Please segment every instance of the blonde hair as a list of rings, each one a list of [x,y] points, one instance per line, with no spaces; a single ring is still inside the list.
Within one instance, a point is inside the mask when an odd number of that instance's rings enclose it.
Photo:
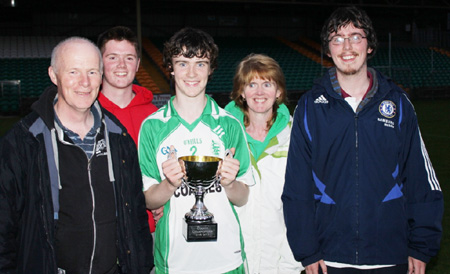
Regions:
[[[276,118],[278,106],[283,103],[288,104],[286,89],[286,83],[284,75],[280,66],[273,58],[263,54],[250,54],[241,61],[237,67],[233,81],[233,88],[230,97],[241,110],[244,114],[244,125],[246,128],[249,124],[248,111],[248,107],[246,102],[242,96],[245,86],[249,84],[254,78],[259,78],[275,82],[280,93],[280,95],[276,100],[273,106],[271,119],[267,120],[267,128],[270,129]]]

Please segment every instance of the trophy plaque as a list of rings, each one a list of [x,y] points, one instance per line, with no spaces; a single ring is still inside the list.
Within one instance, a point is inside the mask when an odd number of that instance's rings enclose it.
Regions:
[[[203,201],[206,190],[219,181],[216,175],[218,164],[222,159],[217,157],[207,156],[185,156],[177,159],[185,161],[184,162],[187,178],[183,179],[183,184],[193,190],[195,197],[195,203],[191,210],[185,214],[185,222],[183,222],[183,235],[187,242],[212,241],[217,241],[218,224],[214,220],[214,216],[206,207]]]

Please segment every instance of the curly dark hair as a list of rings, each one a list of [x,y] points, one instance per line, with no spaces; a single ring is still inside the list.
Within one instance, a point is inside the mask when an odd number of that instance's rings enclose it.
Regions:
[[[187,58],[191,58],[195,57],[200,58],[209,58],[211,73],[217,68],[218,46],[214,43],[214,39],[207,33],[199,29],[187,27],[176,32],[164,45],[163,54],[163,64],[169,72],[173,72],[172,58],[176,56],[182,55]]]
[[[329,54],[329,37],[332,33],[336,33],[340,28],[352,24],[357,28],[362,29],[366,36],[368,43],[368,47],[372,49],[372,52],[368,54],[368,58],[373,57],[376,51],[377,46],[378,42],[371,20],[368,16],[365,11],[353,6],[347,7],[342,7],[335,10],[330,16],[325,23],[322,29],[321,34],[321,40],[323,49],[325,54]]]
[[[99,35],[97,41],[97,45],[103,54],[105,50],[105,44],[111,40],[122,41],[127,41],[131,43],[135,48],[138,58],[140,58],[140,50],[137,36],[136,35],[130,28],[123,26],[117,26],[109,29]]]

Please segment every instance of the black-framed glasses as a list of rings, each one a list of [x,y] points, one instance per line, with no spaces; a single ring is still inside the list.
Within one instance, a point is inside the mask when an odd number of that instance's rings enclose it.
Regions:
[[[334,45],[342,45],[344,44],[346,39],[348,39],[351,44],[357,44],[361,43],[362,39],[368,38],[366,37],[365,37],[360,34],[354,34],[349,37],[346,38],[338,35],[332,37],[329,41],[330,42]]]

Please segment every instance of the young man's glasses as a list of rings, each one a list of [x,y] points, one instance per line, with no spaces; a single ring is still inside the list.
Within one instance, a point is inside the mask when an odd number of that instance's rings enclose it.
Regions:
[[[365,37],[360,34],[354,34],[349,37],[345,38],[341,36],[334,36],[328,41],[330,42],[334,45],[340,45],[344,44],[346,39],[348,39],[351,44],[357,44],[361,43],[362,39],[363,39],[367,38]]]

